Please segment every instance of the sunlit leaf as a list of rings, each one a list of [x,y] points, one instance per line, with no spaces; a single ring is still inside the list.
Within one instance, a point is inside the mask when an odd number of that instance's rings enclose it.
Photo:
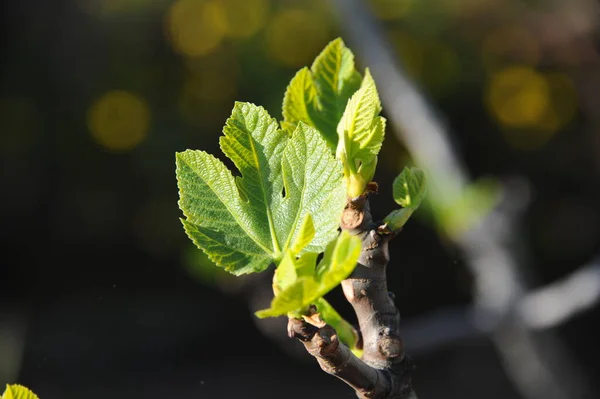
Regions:
[[[312,217],[310,214],[307,214],[304,219],[302,223],[299,231],[297,236],[292,244],[290,249],[292,253],[297,255],[312,241],[316,233]]]
[[[342,118],[337,127],[337,132],[340,137],[345,137],[344,143],[338,143],[343,150],[351,163],[351,167],[357,168],[359,162],[369,164],[379,152],[384,138],[385,123],[385,119],[379,116],[381,109],[381,105],[375,83],[368,69],[367,70],[360,88],[351,98],[346,107]]]
[[[338,139],[336,129],[349,99],[356,90],[360,87],[361,77],[354,64],[354,56],[341,39],[339,38],[328,44],[315,60],[310,70],[306,68],[301,69],[294,77],[286,90],[283,103],[283,119],[282,126],[287,129],[293,129],[300,121],[308,124],[318,129],[325,139],[331,150],[335,151]]]
[[[272,301],[270,309],[262,310],[256,313],[259,318],[280,316],[290,313],[301,313],[312,304],[325,295],[351,274],[355,267],[361,250],[361,240],[345,231],[340,234],[336,241],[329,245],[319,265],[315,268],[315,272],[312,276],[306,275],[297,278],[295,282],[277,294]]]
[[[291,251],[287,251],[284,256],[282,260],[275,271],[274,280],[274,289],[275,295],[278,295],[281,290],[284,290],[294,283],[297,280],[298,276],[296,269],[296,265],[294,261],[294,255],[292,255]]]
[[[418,208],[426,194],[427,189],[425,175],[423,171],[417,168],[410,168],[405,167],[399,176],[397,176],[393,183],[393,198],[398,204],[406,208]]]
[[[7,384],[6,389],[4,393],[1,397],[1,399],[40,399],[36,395],[27,388],[17,384],[11,385]]]
[[[290,137],[286,132],[278,129],[277,124],[263,108],[247,103],[236,103],[232,115],[227,122],[220,143],[223,151],[234,163],[241,175],[235,178],[222,162],[206,152],[190,150],[177,154],[177,177],[180,195],[179,205],[186,217],[182,222],[189,238],[217,264],[233,274],[239,274],[262,271],[272,262],[278,262],[299,236],[304,234],[299,241],[307,252],[321,252],[335,236],[345,200],[343,194],[345,190],[340,162],[333,157],[318,131],[300,122]],[[308,214],[312,215],[314,237],[308,244],[303,224]]]
[[[407,168],[405,167],[399,176],[397,176],[393,183],[393,197],[396,202],[403,207],[403,209],[395,210],[386,216],[384,220],[390,230],[399,230],[419,207],[425,196],[427,191],[427,187],[425,173],[421,170],[417,168]]]
[[[380,150],[384,138],[385,126],[385,119],[379,115],[381,109],[381,105],[374,80],[367,69],[360,88],[351,98],[337,127],[339,140],[336,152],[336,156],[344,163],[344,175],[349,182],[348,187],[350,198],[362,194],[366,185],[373,177],[377,161],[377,155]]]

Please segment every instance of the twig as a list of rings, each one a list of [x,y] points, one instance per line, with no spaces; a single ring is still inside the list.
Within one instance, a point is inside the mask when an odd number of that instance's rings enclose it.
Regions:
[[[342,227],[360,237],[362,241],[362,248],[358,263],[352,275],[342,282],[343,293],[355,310],[362,336],[363,350],[362,360],[357,358],[346,346],[339,342],[334,329],[327,325],[319,328],[308,324],[305,320],[290,319],[288,325],[289,335],[300,339],[309,353],[316,358],[324,371],[343,380],[355,390],[360,399],[417,399],[411,385],[411,374],[413,367],[411,359],[405,354],[399,330],[400,314],[393,301],[393,296],[387,290],[386,266],[389,260],[388,243],[394,234],[380,234],[380,225],[373,222],[366,197],[362,197],[358,202],[349,205],[342,220]]]
[[[383,372],[369,366],[358,358],[343,344],[339,341],[334,329],[328,325],[318,328],[309,324],[302,320],[290,318],[288,325],[288,333],[291,338],[297,338],[302,342],[309,353],[316,358],[323,371],[340,379],[352,387],[360,398],[373,398],[380,397],[390,390],[390,382]]]

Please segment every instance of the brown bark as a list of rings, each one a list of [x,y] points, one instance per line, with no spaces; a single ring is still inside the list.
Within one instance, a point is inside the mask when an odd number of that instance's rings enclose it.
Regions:
[[[342,219],[342,227],[362,238],[362,250],[356,268],[350,277],[342,282],[343,293],[354,309],[358,319],[364,350],[362,359],[358,359],[348,348],[339,341],[334,329],[327,325],[321,328],[314,327],[303,320],[291,319],[288,324],[289,335],[300,339],[309,353],[315,357],[324,371],[343,380],[355,390],[359,398],[382,399],[398,399],[417,398],[411,386],[410,374],[414,367],[409,357],[405,355],[399,330],[400,314],[394,303],[394,296],[387,291],[386,267],[389,261],[388,243],[395,234],[385,234],[381,224],[372,222],[368,200],[361,198],[351,201]]]

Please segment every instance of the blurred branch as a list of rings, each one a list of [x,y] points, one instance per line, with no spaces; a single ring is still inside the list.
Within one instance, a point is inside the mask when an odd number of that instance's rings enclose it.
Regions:
[[[522,298],[517,306],[519,316],[527,327],[531,329],[543,329],[555,327],[580,313],[592,308],[600,301],[600,258],[582,267],[565,278],[529,293]],[[447,344],[461,340],[486,335],[494,329],[477,328],[476,313],[474,307],[456,307],[436,311],[427,315],[407,321],[402,328],[403,339],[412,352],[430,351]],[[495,325],[498,321],[489,324]]]
[[[467,266],[475,278],[474,297],[477,328],[490,331],[490,335],[504,364],[505,370],[521,394],[528,399],[548,398],[564,399],[578,397],[584,388],[580,381],[576,381],[575,368],[561,344],[548,333],[546,339],[553,342],[535,340],[520,314],[519,304],[527,291],[527,286],[519,267],[514,244],[515,230],[515,211],[509,207],[515,202],[520,202],[518,196],[512,196],[483,220],[460,235],[452,237],[456,245],[463,251]],[[418,164],[428,172],[430,196],[439,208],[447,208],[460,199],[470,179],[466,172],[456,148],[452,145],[446,128],[422,94],[406,75],[389,46],[388,42],[369,12],[360,0],[330,0],[338,13],[348,40],[360,58],[369,66],[376,81],[380,82],[380,94],[393,128]]]
[[[519,303],[519,313],[524,322],[531,328],[549,328],[560,324],[580,313],[593,307],[600,299],[600,258],[597,259],[579,269],[563,279],[548,285],[529,294]]]

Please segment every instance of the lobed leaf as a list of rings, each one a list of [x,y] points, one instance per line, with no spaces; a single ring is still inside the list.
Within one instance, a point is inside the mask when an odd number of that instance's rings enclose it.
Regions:
[[[377,163],[377,156],[380,150],[384,138],[385,126],[385,119],[379,115],[381,108],[381,104],[374,81],[368,69],[367,69],[360,88],[351,98],[348,102],[343,115],[337,127],[337,131],[339,139],[335,157],[341,160],[344,166],[344,174],[348,184],[348,197],[356,197],[363,193],[367,184],[373,177]]]
[[[27,388],[18,384],[10,385],[6,384],[6,389],[2,396],[0,396],[1,399],[40,399],[36,395]]]
[[[360,164],[368,164],[373,161],[379,152],[384,138],[385,124],[385,119],[379,116],[381,105],[375,83],[368,69],[367,69],[360,88],[351,98],[347,104],[343,115],[337,127],[337,132],[340,138],[338,145],[338,154],[343,151],[348,160],[352,172],[356,172]]]
[[[241,175],[235,178],[221,161],[202,151],[185,151],[176,155],[177,175],[180,196],[179,205],[186,218],[182,221],[185,231],[195,244],[205,252],[213,262],[234,274],[263,271],[273,262],[279,262],[288,249],[319,252],[324,250],[328,242],[334,239],[345,200],[343,194],[345,190],[340,162],[332,156],[318,131],[300,122],[291,135],[278,129],[277,122],[261,107],[246,103],[236,103],[233,111],[224,128],[220,143],[222,150],[234,163]]]
[[[297,72],[286,89],[283,104],[283,114],[284,120],[281,125],[286,129],[293,130],[299,122],[303,122],[315,128],[321,133],[331,150],[335,151],[338,139],[336,131],[337,125],[352,94],[360,87],[361,77],[354,64],[354,55],[345,45],[342,39],[338,38],[329,43],[315,60],[310,69],[304,68]]]

